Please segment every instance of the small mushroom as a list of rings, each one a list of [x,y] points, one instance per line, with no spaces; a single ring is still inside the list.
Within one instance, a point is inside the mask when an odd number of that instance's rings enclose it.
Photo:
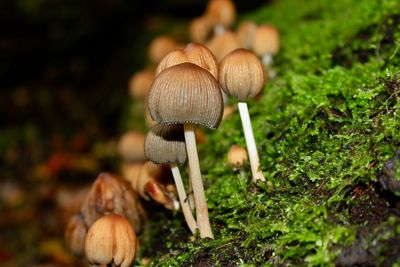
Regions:
[[[154,70],[150,69],[144,69],[137,72],[133,75],[129,81],[129,92],[130,96],[134,99],[140,100],[144,100],[147,96],[148,90],[149,89],[154,78]]]
[[[197,226],[196,220],[194,218],[188,203],[186,193],[179,168],[176,163],[184,164],[187,160],[187,155],[184,136],[183,126],[182,124],[172,125],[167,125],[155,124],[147,134],[144,151],[146,158],[158,164],[169,164],[171,169],[176,186],[183,214],[188,226],[192,233],[195,233]]]
[[[217,35],[222,33],[232,26],[236,19],[236,8],[232,0],[210,0],[207,5],[205,15],[209,17],[211,21],[214,26],[214,34]]]
[[[258,180],[265,181],[265,177],[259,168],[259,158],[253,132],[247,104],[245,101],[250,97],[254,97],[258,95],[264,87],[265,79],[265,74],[263,66],[258,57],[252,52],[246,49],[241,48],[234,51],[224,57],[219,66],[219,81],[222,88],[226,93],[235,97],[238,99],[238,107],[243,127],[253,178],[256,183]]]
[[[65,231],[65,238],[66,246],[71,253],[76,256],[79,257],[83,257],[84,255],[84,246],[87,229],[86,225],[83,219],[83,216],[79,213],[77,213],[72,216],[69,220]]]
[[[217,63],[221,61],[223,57],[234,50],[242,47],[239,40],[237,35],[234,32],[230,31],[225,31],[225,32],[218,35],[214,35],[206,44],[206,45],[212,52],[215,56],[217,60]]]
[[[137,246],[136,236],[135,232],[127,219],[121,215],[115,214],[109,214],[101,217],[97,220],[94,223],[89,229],[85,241],[85,255],[90,264],[97,265],[101,265],[127,267],[131,266],[135,258]]]
[[[206,70],[192,63],[182,63],[165,69],[157,75],[149,91],[148,101],[148,105],[151,117],[160,124],[183,124],[187,152],[191,179],[196,209],[196,217],[201,238],[208,237],[213,238],[212,232],[209,220],[207,204],[202,180],[200,166],[197,151],[194,127],[197,123],[215,130],[221,122],[223,111],[223,102],[221,90],[215,77]]]
[[[273,62],[273,56],[278,53],[280,46],[280,40],[279,33],[276,27],[272,25],[268,24],[261,24],[257,29],[254,34],[252,45],[252,49],[254,53],[260,57],[262,62],[265,67],[271,66]]]
[[[181,46],[176,40],[169,36],[165,35],[162,35],[158,36],[152,40],[148,49],[148,55],[151,62],[155,64],[158,64],[163,57],[170,52],[176,49],[179,49]]]
[[[228,152],[227,158],[228,162],[229,165],[235,167],[235,168],[244,165],[244,163],[248,161],[247,150],[243,147],[239,145],[235,144],[236,145],[232,145],[232,146]]]
[[[243,20],[239,25],[236,30],[236,34],[237,34],[240,44],[243,48],[250,49],[251,49],[253,42],[254,36],[257,29],[257,25],[252,21],[250,20]]]
[[[209,39],[211,30],[212,30],[212,25],[210,20],[208,16],[201,16],[194,19],[190,22],[189,29],[189,34],[191,41],[197,43],[201,43],[203,44]]]
[[[140,162],[145,160],[143,146],[144,146],[145,136],[144,134],[140,132],[135,130],[125,132],[118,140],[117,149],[118,153],[122,159],[126,162]]]

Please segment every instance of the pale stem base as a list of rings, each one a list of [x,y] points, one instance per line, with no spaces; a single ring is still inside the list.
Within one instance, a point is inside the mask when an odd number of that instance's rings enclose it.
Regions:
[[[259,167],[259,158],[256,145],[251,123],[248,107],[246,102],[238,102],[238,107],[241,119],[244,132],[248,154],[253,178],[254,182],[260,181],[265,181],[265,178]]]
[[[185,139],[188,157],[188,161],[190,170],[190,178],[192,183],[194,199],[196,210],[196,217],[201,238],[207,238],[205,237],[213,238],[213,234],[211,228],[208,213],[208,209],[204,190],[201,173],[198,155],[195,135],[194,128],[193,124],[188,123],[184,125],[184,129]]]
[[[179,169],[177,165],[173,163],[170,164],[170,165],[173,176],[175,183],[179,199],[183,214],[187,224],[190,230],[193,234],[195,233],[197,228],[197,224],[189,206],[189,204],[187,200],[187,196]]]

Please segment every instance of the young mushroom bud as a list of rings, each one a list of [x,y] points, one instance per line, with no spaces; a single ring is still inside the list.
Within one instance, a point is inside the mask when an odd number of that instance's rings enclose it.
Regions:
[[[101,217],[101,216],[113,213],[120,214],[127,218],[138,234],[142,229],[146,219],[146,215],[139,200],[139,196],[133,190],[129,183],[118,176],[104,172],[99,174],[86,198],[82,204],[81,210],[85,223],[88,227],[92,225],[94,221]]]
[[[249,49],[251,49],[253,42],[254,36],[257,29],[257,26],[253,21],[249,20],[243,20],[239,25],[236,31],[237,36],[240,43],[241,47]]]
[[[116,214],[109,214],[101,217],[90,227],[85,240],[85,255],[90,264],[97,265],[117,266],[126,267],[130,267],[135,259],[137,246],[136,236],[135,232],[127,219],[120,215]]]
[[[154,78],[154,70],[148,69],[144,69],[137,72],[133,75],[129,81],[129,92],[130,96],[134,99],[143,100],[147,97],[148,89],[149,89]]]
[[[76,214],[72,216],[68,222],[65,232],[65,240],[66,246],[71,253],[76,256],[79,257],[83,257],[84,255],[84,244],[87,231],[87,229],[85,223],[81,214]]]
[[[233,145],[228,152],[227,158],[228,162],[229,165],[236,168],[244,165],[248,160],[247,150],[243,147],[239,145],[235,144],[237,145]]]
[[[145,157],[152,161],[159,164],[170,164],[171,169],[178,193],[179,199],[186,222],[192,233],[195,233],[197,228],[197,224],[191,212],[191,210],[187,201],[187,197],[179,168],[176,163],[184,164],[187,160],[187,155],[185,143],[183,126],[182,124],[172,125],[166,125],[156,124],[151,129],[147,135],[145,143]]]
[[[214,26],[214,31],[215,35],[221,34],[228,28],[232,26],[236,19],[236,8],[232,0],[210,0],[207,5],[206,12],[206,16],[208,16]]]
[[[172,37],[166,35],[162,35],[153,39],[149,47],[148,52],[150,60],[155,64],[158,64],[163,57],[170,52],[181,47],[181,45],[175,41]]]
[[[215,77],[206,70],[192,63],[182,63],[165,69],[156,77],[149,92],[148,101],[148,105],[151,117],[160,124],[168,125],[171,124],[183,124],[187,152],[191,179],[196,209],[196,217],[201,237],[213,237],[208,216],[208,211],[202,179],[197,151],[194,127],[196,123],[214,129],[218,127],[221,121],[223,112],[223,103],[221,90]]]
[[[225,31],[225,32],[218,35],[214,35],[207,43],[206,45],[212,52],[215,56],[217,60],[217,62],[220,62],[224,56],[233,51],[237,49],[242,47],[238,38],[236,34],[230,31]]]
[[[209,38],[212,27],[211,21],[210,20],[208,16],[202,16],[197,18],[196,18],[191,21],[189,27],[189,35],[192,42],[199,43],[205,43]]]
[[[246,49],[237,49],[224,57],[219,66],[219,81],[224,91],[235,97],[239,100],[238,105],[240,115],[242,123],[247,146],[253,178],[256,183],[259,180],[266,181],[264,176],[259,168],[259,158],[252,128],[246,100],[250,97],[254,97],[258,95],[264,87],[265,79],[265,74],[263,66],[258,57],[252,52]]]
[[[136,131],[128,131],[122,135],[118,141],[117,148],[118,153],[123,160],[123,161],[128,162],[141,162],[145,160],[143,147],[144,145],[145,136],[143,133]]]
[[[273,62],[273,56],[279,51],[280,45],[280,41],[278,29],[273,26],[268,24],[263,24],[258,27],[254,34],[252,46],[252,49],[256,55],[258,55],[261,59],[261,60],[265,67],[269,67]]]

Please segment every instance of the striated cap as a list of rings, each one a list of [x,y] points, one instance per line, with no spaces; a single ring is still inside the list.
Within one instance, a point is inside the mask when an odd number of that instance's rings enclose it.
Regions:
[[[244,101],[249,97],[254,97],[258,95],[264,87],[265,79],[265,73],[264,68],[259,58],[252,52],[246,49],[241,48],[234,51],[224,57],[219,66],[219,81],[222,88],[226,93],[235,97],[240,101]]]
[[[188,123],[199,124],[214,129],[218,128],[223,114],[223,103],[222,94],[217,80],[206,70],[192,63],[183,63],[168,68],[157,75],[149,91],[148,100],[148,106],[151,117],[160,124],[181,124]]]
[[[155,124],[148,133],[146,137],[144,149],[146,158],[158,164],[175,163],[179,163],[184,164],[187,159],[187,155],[185,143],[183,125],[181,124],[171,125],[167,125]]]
[[[127,219],[120,215],[114,214],[107,215],[100,218],[90,227],[85,240],[85,252],[87,260],[92,264],[98,265],[102,264],[107,265],[126,267],[131,266],[135,258],[137,246],[136,235],[132,227]]]
[[[209,17],[213,24],[218,25],[222,25],[226,27],[230,27],[235,22],[236,18],[236,8],[232,0],[210,0],[207,5],[206,10],[206,15]]]
[[[202,16],[195,18],[190,22],[189,29],[189,33],[190,39],[194,42],[198,43],[202,43],[206,42],[208,38],[209,38],[212,31],[212,25],[209,17],[207,16]]]
[[[145,136],[143,133],[136,131],[131,131],[124,133],[120,138],[117,145],[117,149],[118,153],[124,161],[128,162],[132,162],[143,161],[145,160],[143,145],[144,147]]]
[[[238,167],[243,165],[244,163],[248,161],[248,157],[247,150],[243,147],[239,145],[232,145],[232,146],[228,152],[227,159],[229,165],[234,167]]]
[[[249,20],[243,20],[239,25],[236,31],[237,36],[241,46],[244,48],[251,49],[254,38],[255,33],[257,29],[257,26],[253,21]]]
[[[148,90],[150,87],[155,75],[154,70],[148,69],[144,69],[137,72],[133,75],[132,76],[129,82],[129,93],[132,98],[137,99],[145,99],[147,96]]]
[[[153,39],[148,49],[148,55],[150,59],[153,63],[158,64],[163,57],[170,52],[174,50],[179,48],[181,45],[175,41],[172,37],[166,35],[162,35]]]
[[[65,232],[65,238],[66,246],[72,254],[78,257],[80,257],[84,256],[84,244],[87,231],[87,229],[84,221],[82,215],[78,213],[79,214],[74,214],[69,220],[66,227]]]
[[[279,33],[278,31],[274,26],[266,24],[264,24],[259,26],[254,34],[252,49],[258,56],[261,56],[267,53],[274,54],[275,54],[279,51],[280,43]]]
[[[215,35],[208,41],[206,45],[212,52],[215,56],[217,60],[217,62],[220,62],[224,56],[236,49],[241,48],[241,45],[239,41],[238,36],[234,33],[230,31],[226,31],[218,35]]]
[[[156,75],[157,75],[164,70],[169,67],[183,63],[188,62],[192,63],[201,67],[205,69],[211,73],[217,80],[218,76],[218,64],[216,59],[212,52],[204,45],[197,43],[189,43],[182,49],[173,51],[166,55],[160,62],[157,67],[156,71]]]

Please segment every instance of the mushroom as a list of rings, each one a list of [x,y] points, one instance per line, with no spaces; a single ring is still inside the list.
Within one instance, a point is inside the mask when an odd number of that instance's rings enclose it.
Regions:
[[[161,73],[157,75],[149,91],[148,100],[148,105],[151,117],[160,124],[183,124],[190,174],[196,209],[196,215],[200,236],[213,238],[212,232],[209,220],[207,204],[202,180],[200,167],[196,144],[195,131],[195,125],[198,124],[214,129],[218,127],[222,119],[223,107],[223,103],[221,90],[217,81],[208,71],[192,63],[182,63],[165,69]]]
[[[158,64],[163,57],[170,52],[181,47],[182,46],[171,37],[166,35],[161,35],[159,36],[158,36],[152,40],[148,49],[148,56],[152,63],[157,64]]]
[[[129,92],[130,96],[134,99],[143,100],[146,98],[148,91],[154,78],[154,70],[150,69],[144,69],[137,72],[133,75],[132,76],[129,81]]]
[[[263,66],[258,57],[252,52],[246,49],[240,48],[230,53],[224,57],[219,66],[219,81],[222,88],[226,93],[238,98],[238,107],[243,127],[250,162],[253,179],[256,182],[260,180],[265,182],[265,178],[259,167],[259,158],[249,115],[247,103],[245,102],[247,98],[254,97],[260,93],[264,86],[265,80],[266,80]]]
[[[201,16],[192,20],[189,25],[189,35],[192,42],[199,43],[205,43],[209,38],[212,27],[210,19],[208,16]]]
[[[243,48],[251,49],[255,33],[257,29],[257,26],[253,21],[249,20],[243,20],[239,25],[236,30],[236,34],[239,40],[240,44]]]
[[[87,230],[83,217],[80,213],[77,213],[70,217],[65,230],[65,240],[66,246],[71,253],[76,256],[79,257],[83,257],[84,255],[84,244],[87,231]]]
[[[191,232],[196,233],[197,225],[187,201],[187,197],[181,175],[177,163],[184,164],[187,160],[187,155],[185,143],[183,126],[182,124],[172,125],[167,125],[155,124],[147,134],[144,149],[146,158],[158,164],[169,164],[176,186],[180,203],[184,217]]]
[[[231,27],[235,21],[236,17],[236,8],[232,0],[210,0],[207,5],[205,15],[210,18],[214,28],[214,34],[217,35],[225,32],[227,28]]]
[[[145,135],[141,132],[134,130],[125,132],[118,140],[117,149],[118,153],[125,162],[140,162],[145,160],[143,147],[145,139]]]
[[[217,60],[217,63],[221,61],[223,57],[234,50],[242,47],[240,43],[237,35],[231,31],[225,31],[225,32],[218,35],[214,35],[206,44],[206,45],[212,52],[215,56]]]
[[[109,266],[115,266],[128,267],[132,265],[136,255],[137,244],[135,232],[127,219],[121,215],[115,214],[109,214],[101,217],[97,220],[94,223],[89,229],[85,241],[85,255],[90,264],[97,265],[103,264]]]
[[[260,57],[262,62],[265,67],[271,66],[273,62],[273,56],[279,51],[280,43],[279,33],[276,27],[272,25],[268,24],[261,24],[257,29],[254,34],[253,40],[252,47],[253,52]]]
[[[243,147],[239,145],[235,144],[236,145],[232,145],[227,155],[227,161],[230,166],[235,170],[239,169],[240,171],[240,175],[243,179],[244,175],[244,170],[242,167],[248,160],[247,150]]]

